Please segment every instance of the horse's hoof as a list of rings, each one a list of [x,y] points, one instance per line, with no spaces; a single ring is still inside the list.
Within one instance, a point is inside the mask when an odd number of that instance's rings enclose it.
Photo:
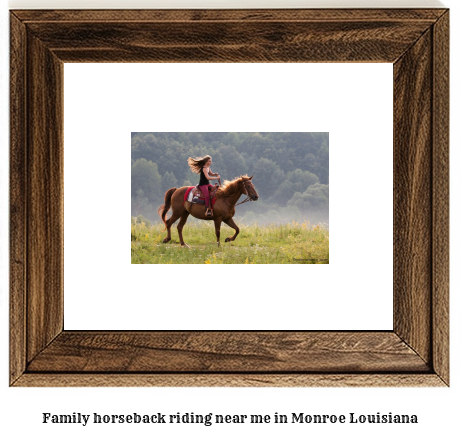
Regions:
[[[228,236],[225,240],[225,242],[230,242],[231,240],[230,236],[229,238]]]
[[[163,241],[163,243],[168,243],[170,240],[171,239],[165,238]]]
[[[181,247],[188,248],[190,248],[190,246],[189,246],[185,243],[181,245]]]

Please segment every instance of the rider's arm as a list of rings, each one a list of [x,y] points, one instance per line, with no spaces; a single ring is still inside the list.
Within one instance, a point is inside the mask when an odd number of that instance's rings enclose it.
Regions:
[[[217,177],[213,177],[211,176],[215,174],[213,173],[207,168],[203,168],[203,173],[204,171],[205,177],[209,180],[214,180],[219,178]]]

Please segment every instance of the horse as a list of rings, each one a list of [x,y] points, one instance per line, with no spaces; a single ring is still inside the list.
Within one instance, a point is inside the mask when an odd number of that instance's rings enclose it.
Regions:
[[[222,222],[235,230],[234,236],[225,238],[225,242],[234,241],[239,233],[239,229],[233,220],[236,204],[242,194],[247,195],[246,201],[257,201],[259,197],[251,180],[253,176],[249,177],[247,175],[238,177],[231,181],[225,181],[221,187],[216,191],[216,200],[213,206],[213,216],[205,216],[206,206],[189,202],[184,199],[188,186],[177,188],[172,188],[165,192],[164,203],[158,209],[158,213],[165,225],[168,235],[162,242],[167,244],[171,239],[171,226],[180,218],[177,228],[181,246],[190,248],[183,240],[182,230],[187,220],[189,215],[202,220],[214,220],[215,230],[218,246],[220,246],[220,230]],[[171,206],[172,208],[172,216],[166,220],[166,215]]]

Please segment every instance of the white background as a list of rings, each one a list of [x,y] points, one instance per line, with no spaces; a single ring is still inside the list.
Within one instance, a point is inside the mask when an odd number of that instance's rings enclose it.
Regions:
[[[393,106],[392,94],[393,78],[392,64],[330,64],[65,64],[65,151],[64,155],[65,193],[65,328],[71,330],[146,329],[183,330],[392,330],[393,245],[392,134]],[[131,134],[144,131],[330,132],[330,265],[131,265],[128,232],[131,191]],[[179,272],[184,280],[174,279]],[[173,239],[178,230],[172,227]],[[197,273],[208,280],[197,279]]]
[[[258,429],[260,433],[279,434],[303,434],[330,435],[335,434],[358,435],[367,434],[386,435],[391,432],[396,435],[439,433],[453,435],[460,433],[459,404],[461,390],[459,373],[460,363],[459,346],[460,340],[459,297],[460,275],[456,266],[461,261],[459,247],[455,243],[460,237],[457,225],[451,227],[451,387],[447,389],[361,388],[357,389],[343,388],[292,389],[272,388],[247,389],[239,388],[138,388],[24,389],[8,388],[8,225],[8,196],[7,192],[8,172],[8,105],[1,105],[1,146],[1,248],[0,257],[1,279],[0,310],[2,327],[1,331],[0,392],[0,427],[2,434],[69,435],[134,434],[151,435],[155,433],[174,434],[254,434],[256,430],[251,426],[236,427],[232,425],[217,427],[190,426],[170,427],[140,427],[108,426],[103,428],[74,426],[46,425],[40,424],[41,412],[64,413],[150,413],[161,412],[166,414],[179,412],[265,414],[298,412],[331,414],[336,413],[418,413],[420,424],[413,427],[395,425],[369,426],[316,426],[296,425],[280,427],[270,426]],[[145,2],[100,1],[82,2],[47,2],[15,1],[10,3],[12,8],[29,7],[135,7],[147,7]],[[451,10],[451,78],[460,77],[459,65],[461,8],[454,0],[444,2]],[[460,156],[459,147],[451,146],[451,223],[460,222],[460,173],[457,169]],[[1,19],[1,101],[8,101],[7,10],[3,4]],[[451,81],[452,106],[451,145],[460,143],[459,108],[460,89],[456,80]],[[264,2],[264,6],[313,6],[314,1],[284,3]],[[397,6],[429,4],[428,2],[386,2]],[[334,6],[351,7],[355,2],[335,1]],[[152,7],[163,3],[150,1],[147,6]],[[261,5],[261,2],[247,2],[247,6]],[[383,6],[382,2],[373,2],[371,6]],[[204,2],[199,5],[210,6],[213,2]],[[356,1],[355,5],[371,5]]]

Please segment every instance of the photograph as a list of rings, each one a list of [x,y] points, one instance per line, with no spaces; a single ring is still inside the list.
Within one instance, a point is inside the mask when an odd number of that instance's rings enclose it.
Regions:
[[[131,132],[131,264],[329,264],[329,132]]]

